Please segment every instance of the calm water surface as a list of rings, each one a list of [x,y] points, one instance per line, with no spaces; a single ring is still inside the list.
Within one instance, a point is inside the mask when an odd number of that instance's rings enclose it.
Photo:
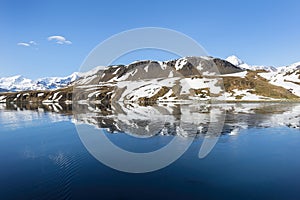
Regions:
[[[198,155],[205,133],[196,128],[200,126],[205,130],[208,123],[207,118],[213,108],[206,106],[197,106],[161,105],[144,107],[124,106],[98,110],[97,115],[86,112],[73,114],[67,106],[51,105],[28,106],[20,105],[0,105],[0,199],[136,199],[152,199],[156,198],[185,199],[300,199],[300,132],[299,128],[300,104],[230,104],[216,107],[227,111],[225,124],[222,134],[213,150],[204,158],[199,160]],[[104,134],[117,145],[128,150],[138,152],[145,152],[160,148],[169,142],[176,132],[172,131],[179,124],[190,128],[189,134],[197,135],[192,144],[182,157],[167,167],[154,172],[139,174],[126,173],[114,170],[104,165],[93,157],[84,146],[76,130],[75,124],[86,124],[92,127],[105,129]],[[164,126],[168,129],[164,134],[160,132]]]

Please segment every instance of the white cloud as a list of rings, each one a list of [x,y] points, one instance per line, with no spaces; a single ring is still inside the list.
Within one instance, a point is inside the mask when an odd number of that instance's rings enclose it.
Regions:
[[[30,47],[30,44],[29,43],[21,42],[16,44],[19,46],[23,46]]]
[[[34,41],[30,41],[28,42],[20,42],[16,44],[19,46],[25,46],[26,47],[35,46],[38,44]]]
[[[48,36],[48,41],[53,41],[58,44],[68,44],[69,45],[73,43],[65,38],[66,37],[60,36],[50,36],[49,38]]]
[[[33,45],[37,45],[38,44],[34,41],[29,41],[29,44]]]

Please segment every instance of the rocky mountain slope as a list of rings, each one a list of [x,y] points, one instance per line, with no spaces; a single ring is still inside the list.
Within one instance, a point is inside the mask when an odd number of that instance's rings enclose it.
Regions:
[[[239,59],[235,57],[231,57],[226,60],[210,57],[185,57],[178,59],[164,62],[152,61],[139,61],[126,65],[118,65],[105,67],[99,67],[85,73],[75,73],[66,79],[53,79],[34,82],[45,86],[33,88],[31,91],[23,91],[11,93],[0,92],[0,102],[42,102],[46,103],[55,102],[69,102],[74,101],[83,103],[89,101],[108,104],[112,102],[137,102],[144,104],[163,102],[212,101],[281,101],[285,100],[296,101],[300,100],[300,63],[296,63],[290,66],[280,68],[249,66]],[[16,82],[22,82],[23,88],[31,81],[15,78]],[[60,86],[67,86],[59,89],[52,90],[53,83],[60,83]]]

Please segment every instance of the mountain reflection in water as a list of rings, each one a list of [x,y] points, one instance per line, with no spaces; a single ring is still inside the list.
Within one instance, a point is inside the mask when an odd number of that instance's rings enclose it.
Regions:
[[[0,123],[9,126],[13,126],[17,127],[20,123],[33,120],[39,118],[39,113],[47,113],[51,121],[61,121],[70,119],[75,124],[86,124],[94,126],[96,128],[104,128],[109,133],[125,133],[136,136],[143,137],[149,137],[157,135],[173,135],[182,134],[176,131],[176,127],[180,127],[186,131],[184,137],[190,136],[197,137],[207,134],[209,126],[213,126],[221,122],[217,120],[221,112],[224,116],[224,126],[221,134],[237,135],[240,130],[254,127],[260,128],[284,126],[299,129],[300,125],[300,103],[239,103],[217,104],[159,104],[148,106],[142,106],[135,104],[129,104],[117,103],[107,106],[99,104],[56,104],[0,104],[0,110],[5,111],[0,113]]]

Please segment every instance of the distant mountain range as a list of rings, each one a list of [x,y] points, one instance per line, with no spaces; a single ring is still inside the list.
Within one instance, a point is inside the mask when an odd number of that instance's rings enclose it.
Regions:
[[[20,75],[18,75],[10,77],[0,78],[0,92],[3,91],[10,91],[14,92],[30,90],[51,90],[60,88],[68,86],[69,84],[79,78],[79,73],[76,72],[66,77],[54,77],[40,78],[36,80],[32,80],[24,77]]]
[[[99,67],[84,73],[80,73],[76,72],[67,77],[62,77],[42,78],[35,81],[19,76],[4,78],[0,78],[0,87],[3,92],[0,95],[0,102],[15,101],[46,102],[87,101],[91,101],[100,103],[116,101],[123,102],[138,102],[146,104],[149,102],[166,102],[216,100],[239,101],[267,101],[300,100],[300,62],[287,66],[276,68],[268,66],[250,66],[235,56],[230,56],[226,60],[210,57],[186,57],[174,60],[162,62],[156,61],[137,61],[128,65],[117,65],[105,67]],[[15,93],[7,93],[8,90]]]

